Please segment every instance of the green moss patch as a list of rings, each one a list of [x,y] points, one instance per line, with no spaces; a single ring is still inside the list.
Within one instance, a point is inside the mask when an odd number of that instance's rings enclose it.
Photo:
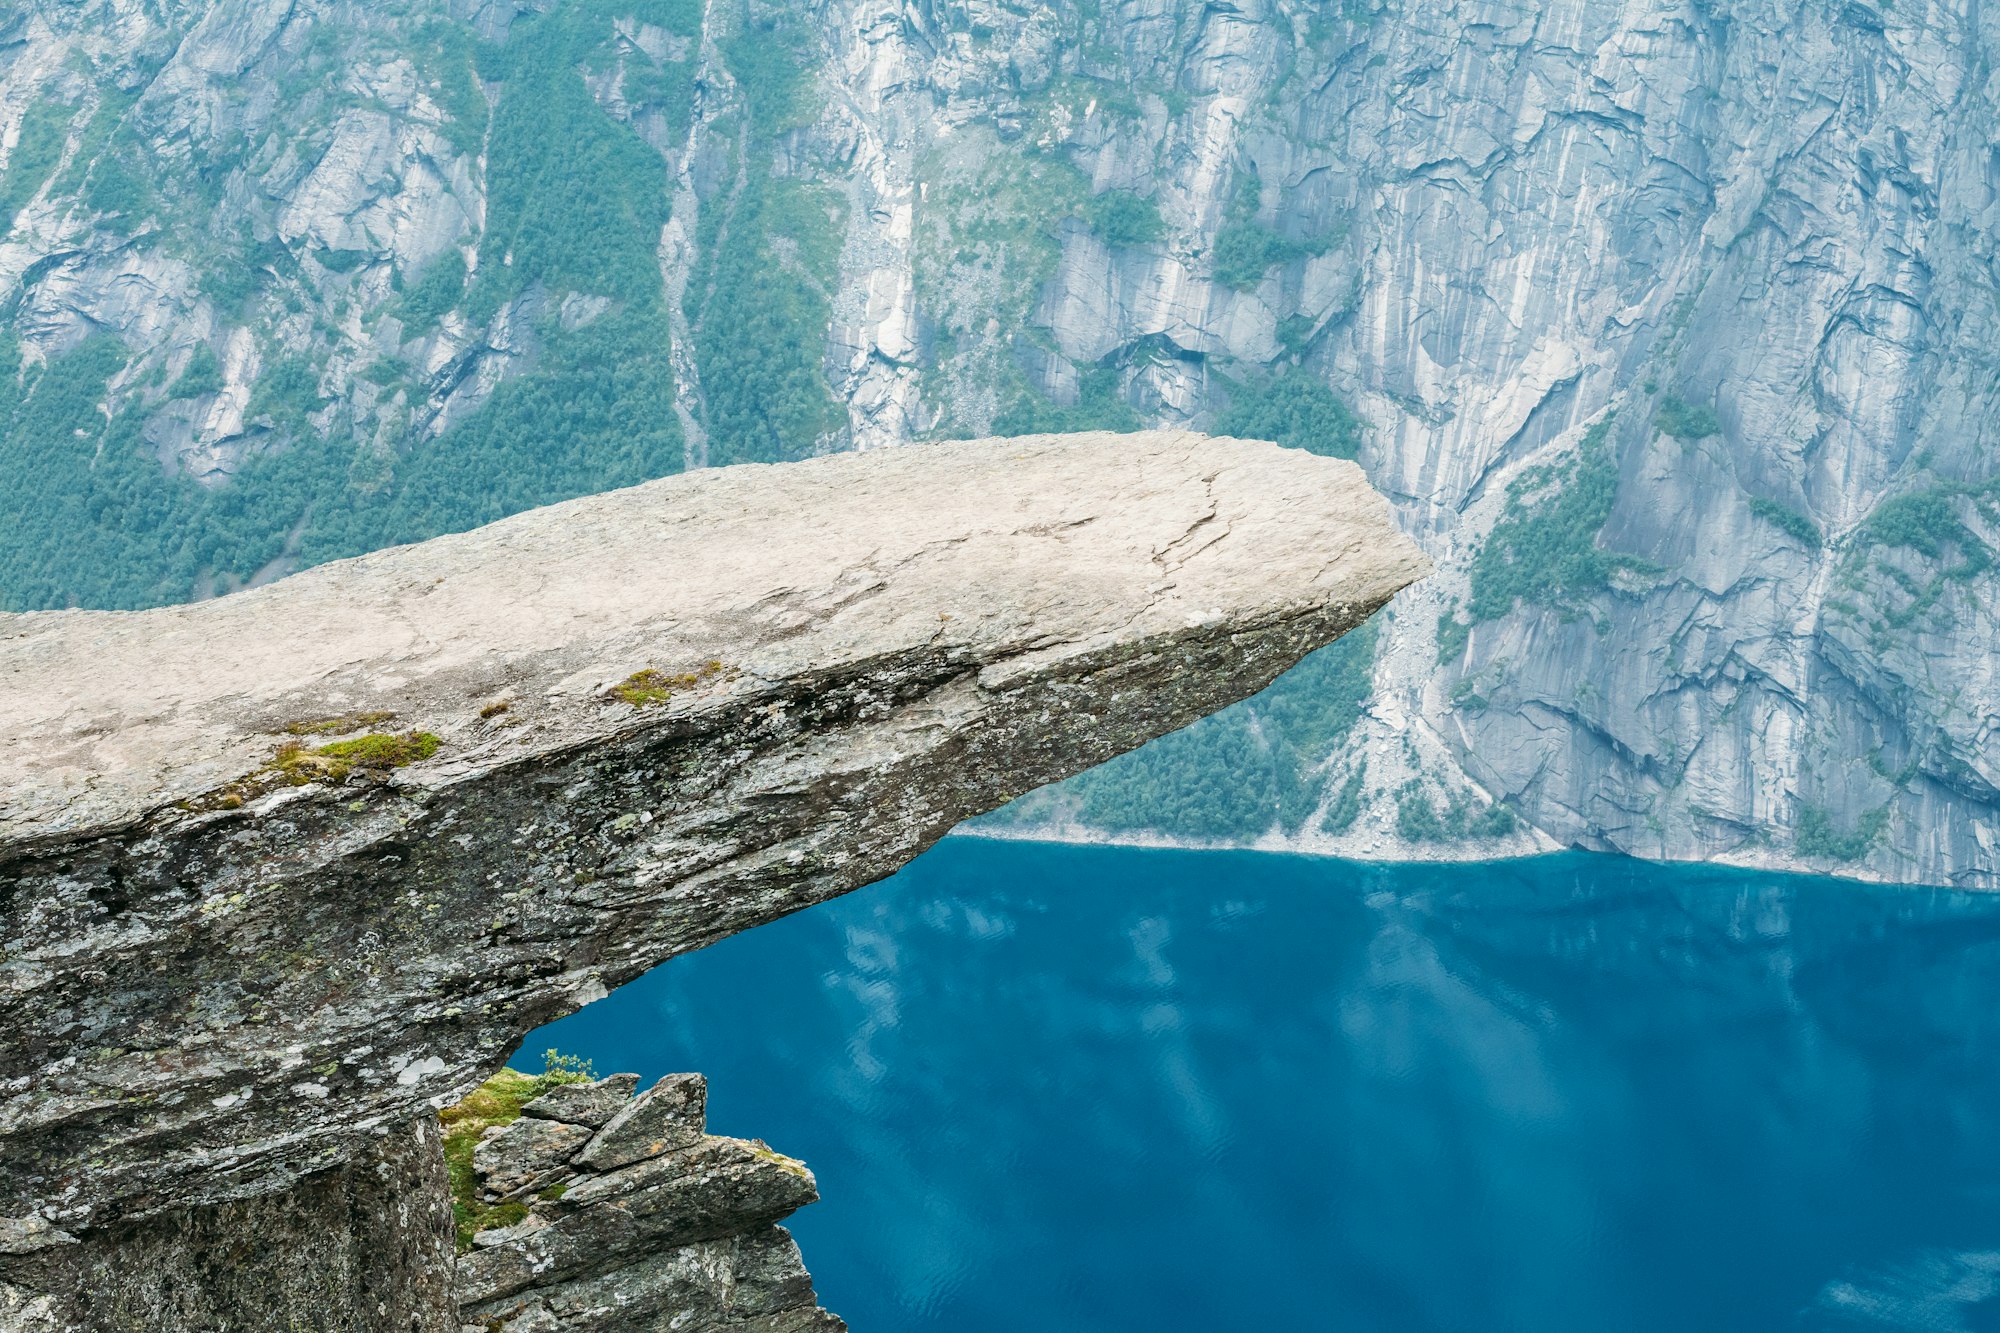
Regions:
[[[186,803],[184,808],[197,812],[237,809],[256,798],[282,787],[312,784],[342,785],[358,778],[378,777],[390,770],[430,758],[441,748],[441,739],[432,733],[414,731],[400,734],[374,733],[311,748],[299,741],[286,742],[268,764],[222,787]]]
[[[676,693],[692,689],[722,673],[725,668],[720,661],[710,660],[695,670],[672,675],[650,668],[636,672],[610,690],[613,696],[637,708],[668,702]]]
[[[434,734],[414,731],[400,734],[374,733],[321,746],[310,752],[310,757],[321,761],[330,768],[346,767],[338,776],[343,778],[354,769],[387,770],[430,758],[440,748],[441,742]]]
[[[458,1103],[439,1113],[444,1132],[444,1152],[450,1184],[458,1253],[470,1250],[473,1236],[480,1231],[512,1225],[526,1218],[529,1206],[519,1201],[489,1204],[480,1201],[472,1156],[486,1130],[518,1120],[523,1106],[556,1086],[594,1080],[588,1062],[550,1052],[544,1074],[532,1076],[510,1068],[504,1068]],[[551,1187],[542,1197],[560,1197],[557,1187]]]
[[[806,1179],[811,1179],[808,1170],[803,1162],[776,1152],[760,1140],[752,1140],[749,1145],[751,1154],[757,1158],[795,1176]]]

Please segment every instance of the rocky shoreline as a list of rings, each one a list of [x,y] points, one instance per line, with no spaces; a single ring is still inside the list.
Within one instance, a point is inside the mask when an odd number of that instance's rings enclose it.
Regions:
[[[1287,840],[1277,835],[1251,843],[1211,842],[1148,831],[1108,831],[1077,825],[1005,827],[982,824],[952,830],[950,837],[1085,846],[1110,846],[1198,852],[1239,851],[1379,864],[1472,864],[1516,861],[1575,852],[1619,856],[1625,853],[1549,845],[1513,850],[1478,844],[1431,844],[1385,839],[1356,842],[1346,839]],[[1900,885],[1911,888],[1958,888],[1971,892],[1987,891],[1979,886],[1927,885],[1876,873],[1866,866],[1828,867],[1804,864],[1785,856],[1735,853],[1708,857],[1645,857],[1650,861],[1728,866],[1735,869],[1850,881],[1859,884]],[[1532,830],[1538,841],[1550,841]]]

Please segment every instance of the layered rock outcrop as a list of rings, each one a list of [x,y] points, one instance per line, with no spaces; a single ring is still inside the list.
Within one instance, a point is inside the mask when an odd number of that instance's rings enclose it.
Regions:
[[[704,472],[530,512],[476,531],[327,566],[213,603],[136,613],[54,612],[0,617],[0,985],[9,1025],[0,1053],[0,1280],[79,1327],[116,1327],[89,1275],[121,1260],[126,1289],[203,1288],[207,1250],[136,1263],[126,1227],[193,1235],[277,1196],[328,1236],[326,1291],[371,1294],[300,1306],[275,1286],[242,1307],[352,1328],[434,1327],[437,1292],[371,1286],[370,1255],[450,1244],[425,1204],[355,1212],[353,1190],[324,1182],[401,1180],[421,1159],[410,1128],[493,1073],[526,1032],[673,956],[883,877],[963,819],[1237,700],[1366,617],[1426,567],[1353,465],[1262,444],[1164,432],[993,440]],[[547,1152],[576,1149],[596,1171],[621,1171],[673,1140],[627,1118],[579,1147],[552,1127]],[[545,1167],[532,1151],[506,1169],[530,1186]]]
[[[525,1221],[474,1235],[474,1252],[459,1259],[456,1278],[460,1318],[486,1333],[583,1333],[668,1325],[688,1333],[735,1329],[743,1333],[843,1333],[843,1322],[819,1308],[797,1247],[777,1222],[818,1196],[807,1167],[759,1143],[715,1136],[705,1132],[705,1083],[698,1074],[670,1075],[622,1106],[634,1080],[629,1075],[553,1090],[523,1107],[520,1119],[491,1131],[475,1153],[476,1185],[490,1201],[535,1195]]]

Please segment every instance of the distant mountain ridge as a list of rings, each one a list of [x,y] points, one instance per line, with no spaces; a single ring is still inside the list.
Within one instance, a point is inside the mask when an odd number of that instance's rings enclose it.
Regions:
[[[1993,464],[2000,376],[2000,13],[1857,2],[1834,9],[1756,0],[1499,3],[850,0],[808,5],[576,0],[544,10],[509,3],[33,0],[0,25],[0,607],[136,606],[211,594],[326,559],[685,468],[960,435],[1189,424],[1357,456],[1442,569],[1377,628],[1257,701],[1014,810],[1016,821],[1374,855],[1487,855],[1567,844],[1993,887],[2000,884],[2000,476]]]

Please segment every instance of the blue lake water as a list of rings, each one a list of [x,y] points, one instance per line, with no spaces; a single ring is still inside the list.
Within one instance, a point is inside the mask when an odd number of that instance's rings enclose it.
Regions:
[[[2000,1330],[2000,898],[1574,855],[1500,864],[1377,866],[1248,853],[1190,853],[949,839],[889,881],[673,962],[523,1043],[529,1053],[553,1044],[611,1070],[707,1073],[713,1131],[764,1139],[814,1168],[824,1199],[791,1220],[825,1303],[863,1333],[1211,1333],[1218,1330],[1579,1333],[1891,1329]]]

